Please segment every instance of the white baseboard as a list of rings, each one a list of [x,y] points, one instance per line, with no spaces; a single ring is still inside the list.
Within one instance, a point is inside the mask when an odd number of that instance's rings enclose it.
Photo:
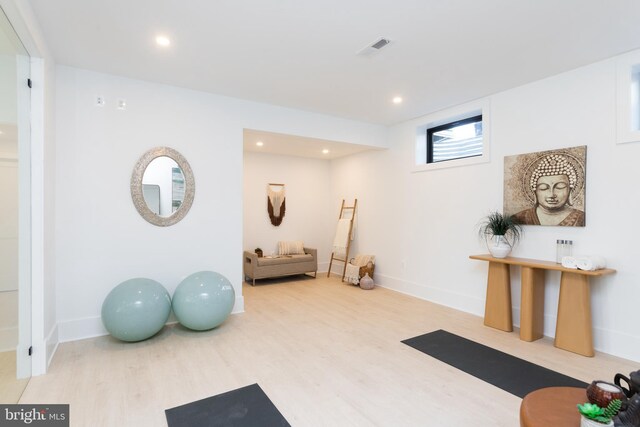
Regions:
[[[320,273],[325,273],[328,271],[329,263],[330,262],[319,262],[318,264],[318,268],[317,272]]]
[[[426,285],[404,280],[390,276],[375,273],[375,284],[379,286],[445,306],[479,316],[484,316],[484,300],[466,295]]]
[[[58,322],[58,332],[59,342],[61,343],[78,340],[100,336],[109,334],[104,327],[100,316],[94,316],[77,319],[67,320]]]
[[[46,366],[47,370],[57,350],[59,343],[58,328],[58,324],[55,324],[51,329],[50,333],[48,335],[45,339],[44,347],[46,352]]]
[[[475,298],[470,296],[456,293],[376,273],[376,285],[458,310],[483,317],[484,313],[484,299]],[[596,351],[610,354],[640,363],[640,337],[604,328],[593,327],[594,347]],[[555,337],[556,315],[544,313],[544,335],[551,338]],[[512,307],[512,314],[514,326],[520,327],[520,307]]]
[[[108,335],[108,331],[105,329],[100,316],[89,317],[58,322],[58,339],[61,343],[96,337],[99,336]],[[238,314],[244,312],[244,296],[236,296],[235,303],[231,314]],[[172,313],[167,324],[171,324],[176,323],[175,318]]]
[[[613,355],[636,362],[640,362],[640,337],[609,329],[593,326],[593,334],[594,348],[596,351]],[[555,314],[544,313],[544,336],[554,339],[555,333],[557,318]],[[520,326],[520,307],[512,307],[512,313],[514,326]]]
[[[593,335],[596,350],[604,353],[613,354],[618,357],[634,361],[640,363],[640,337],[613,330],[602,328],[594,328]]]
[[[17,350],[16,349],[18,342],[18,330],[17,326],[12,326],[10,327],[6,327],[0,328],[0,352]]]
[[[236,296],[234,306],[232,310],[232,314],[236,314],[245,312],[244,305],[244,296],[240,295],[241,296]]]

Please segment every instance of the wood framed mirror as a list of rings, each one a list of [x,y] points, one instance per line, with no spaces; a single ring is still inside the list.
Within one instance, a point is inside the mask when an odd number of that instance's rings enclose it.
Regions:
[[[188,212],[193,202],[195,191],[195,182],[192,170],[186,159],[177,151],[168,147],[156,147],[143,154],[134,166],[130,185],[132,198],[134,205],[141,216],[150,223],[157,226],[170,226],[182,220]]]

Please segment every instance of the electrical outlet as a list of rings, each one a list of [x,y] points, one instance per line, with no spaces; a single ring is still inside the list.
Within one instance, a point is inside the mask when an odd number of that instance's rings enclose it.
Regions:
[[[96,106],[103,107],[104,107],[106,103],[104,97],[101,96],[97,96],[96,99]]]
[[[121,98],[118,102],[117,109],[122,110],[126,110],[127,105],[126,100],[122,99]]]

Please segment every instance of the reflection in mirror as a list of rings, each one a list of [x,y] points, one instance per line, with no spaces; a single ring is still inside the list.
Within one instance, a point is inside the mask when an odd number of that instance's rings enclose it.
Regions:
[[[143,194],[145,202],[151,211],[156,215],[160,215],[160,186],[156,185],[147,184],[143,184]]]
[[[185,194],[185,179],[181,169],[179,168],[172,168],[172,212],[176,211],[181,207],[184,200]]]
[[[178,152],[168,147],[157,147],[146,152],[137,162],[131,178],[131,194],[135,207],[143,218],[154,225],[163,226],[173,225],[182,219],[188,212],[193,201],[195,190],[195,183],[192,171],[186,159]]]
[[[184,201],[185,193],[185,179],[181,169],[175,161],[169,157],[165,156],[161,156],[152,160],[145,170],[142,181],[144,198],[147,205],[152,212],[163,217],[168,217],[178,210]]]

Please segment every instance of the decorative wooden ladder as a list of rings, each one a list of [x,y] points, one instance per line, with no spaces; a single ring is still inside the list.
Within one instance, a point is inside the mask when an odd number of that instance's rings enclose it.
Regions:
[[[344,259],[337,258],[334,252],[331,253],[331,257],[327,277],[330,277],[332,265],[333,261],[339,261],[344,263],[342,275],[341,280],[344,281],[345,271],[346,273],[346,267],[349,259],[349,255],[351,243],[351,238],[353,229],[353,225],[356,214],[357,208],[357,204],[358,200],[354,198],[354,202],[352,206],[345,206],[345,201],[343,198],[340,210],[339,220],[344,219],[350,219],[349,230],[345,255]],[[346,216],[350,213],[350,217]]]

